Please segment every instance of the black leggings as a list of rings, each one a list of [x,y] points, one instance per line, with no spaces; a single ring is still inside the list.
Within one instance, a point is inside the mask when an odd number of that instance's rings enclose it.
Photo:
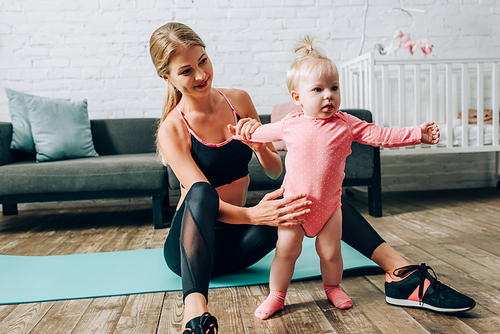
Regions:
[[[216,220],[219,206],[219,198],[215,189],[209,184],[205,182],[198,182],[193,185],[188,192],[181,206],[174,216],[164,247],[164,254],[167,265],[176,274],[182,277],[183,293],[183,298],[194,292],[202,293],[208,301],[208,287],[211,276],[237,271],[245,268],[255,263],[275,248],[277,239],[277,228],[269,226],[237,225],[223,223]],[[342,240],[369,258],[371,258],[373,251],[384,241],[359,212],[346,200],[342,198],[342,224],[343,233]]]

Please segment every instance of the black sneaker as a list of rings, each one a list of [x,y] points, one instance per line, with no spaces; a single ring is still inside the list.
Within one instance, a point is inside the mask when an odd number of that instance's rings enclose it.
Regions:
[[[218,324],[216,318],[209,313],[210,312],[205,312],[199,317],[194,318],[189,321],[186,325],[186,327],[182,334],[218,334]]]
[[[385,290],[386,294],[386,302],[393,305],[409,307],[413,307],[448,313],[461,312],[473,309],[476,304],[474,300],[456,291],[437,280],[437,276],[432,268],[423,263],[420,265],[411,265],[394,270],[394,276],[404,278],[399,281],[394,281],[390,275],[386,274]]]

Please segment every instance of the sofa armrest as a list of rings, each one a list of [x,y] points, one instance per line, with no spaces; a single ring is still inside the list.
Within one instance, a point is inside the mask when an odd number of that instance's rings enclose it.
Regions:
[[[12,137],[12,124],[7,122],[0,122],[0,166],[8,164],[15,162],[15,158],[11,149],[10,148]]]

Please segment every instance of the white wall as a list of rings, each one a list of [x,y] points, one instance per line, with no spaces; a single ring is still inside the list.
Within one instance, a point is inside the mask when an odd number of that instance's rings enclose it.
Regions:
[[[215,66],[215,84],[222,87],[239,87],[249,91],[260,113],[269,113],[273,105],[288,100],[288,94],[284,83],[285,73],[293,57],[292,46],[300,34],[313,33],[324,39],[326,52],[335,62],[342,62],[358,54],[360,43],[364,0],[259,0],[52,0],[1,0],[0,5],[0,68],[1,86],[45,96],[79,99],[88,98],[90,118],[159,116],[165,85],[155,74],[148,53],[149,37],[156,28],[169,21],[182,21],[194,28],[205,41]],[[405,7],[426,10],[424,14],[413,12],[413,25],[409,16],[401,12],[378,14],[400,4],[397,0],[371,0],[367,20],[365,51],[372,49],[374,44],[390,37],[396,28],[409,32],[415,40],[425,36],[434,44],[437,56],[442,58],[473,57],[491,57],[500,55],[500,0],[448,0],[404,1]],[[10,120],[4,92],[0,96],[0,120]],[[399,57],[407,56],[407,52],[400,50]]]
[[[169,21],[181,21],[195,29],[205,42],[215,68],[214,86],[243,88],[250,93],[259,113],[270,113],[274,104],[288,101],[289,97],[284,82],[286,70],[294,56],[292,50],[294,42],[300,34],[312,33],[324,39],[324,48],[332,60],[340,63],[357,55],[360,45],[364,0],[85,0],[1,0],[0,5],[0,90],[5,87],[41,96],[77,99],[88,98],[90,118],[159,117],[166,84],[156,75],[148,53],[149,38],[156,28]],[[400,11],[379,15],[401,3],[396,0],[371,0],[367,18],[365,51],[371,50],[376,42],[385,42],[386,46],[395,29],[410,33],[413,39],[427,37],[434,46],[438,58],[476,57],[498,57],[500,53],[500,0],[420,0],[404,1],[405,7],[425,10],[425,14],[413,12],[413,19]],[[0,91],[0,121],[10,121],[6,95]],[[398,57],[409,57],[404,50],[399,50]]]

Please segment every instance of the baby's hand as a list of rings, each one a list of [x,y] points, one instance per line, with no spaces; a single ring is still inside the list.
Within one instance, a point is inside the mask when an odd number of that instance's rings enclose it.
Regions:
[[[422,137],[421,142],[424,144],[437,144],[439,141],[440,134],[438,126],[434,124],[434,122],[427,121],[420,125],[420,126],[422,133]]]
[[[256,129],[262,125],[256,119],[250,118],[244,118],[240,119],[236,126],[228,124],[228,128],[232,135],[236,137],[241,140],[247,141],[251,139],[251,136]]]

